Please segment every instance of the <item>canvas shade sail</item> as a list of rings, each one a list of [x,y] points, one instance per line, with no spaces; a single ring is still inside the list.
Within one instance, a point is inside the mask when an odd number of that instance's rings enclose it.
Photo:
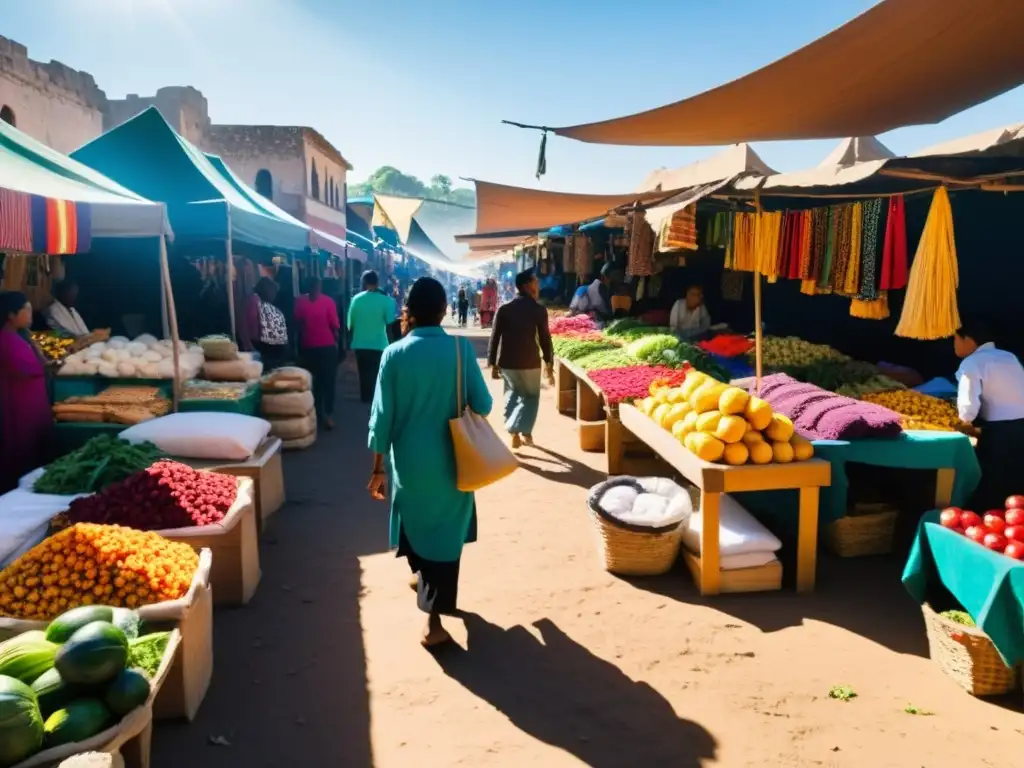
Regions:
[[[0,120],[0,187],[18,193],[90,206],[91,238],[119,238],[152,237],[172,234],[165,208],[162,204],[145,199],[85,165],[57,152]]]
[[[475,231],[462,234],[478,236],[484,234],[531,230],[535,234],[561,224],[572,224],[602,217],[609,211],[634,202],[660,199],[666,196],[663,192],[637,192],[615,195],[577,194],[516,187],[475,180],[477,202]]]
[[[911,157],[921,157],[945,155],[950,156],[1013,156],[1024,154],[1024,123],[1016,123],[1011,125],[985,131],[952,140],[928,147],[911,154]]]
[[[305,250],[309,241],[309,229],[304,224],[288,221],[269,214],[251,200],[213,165],[204,153],[174,131],[155,108],[149,108],[76,150],[72,157],[145,198],[165,203],[179,239],[217,240],[229,237],[246,244],[273,250],[300,252]]]
[[[852,137],[842,140],[819,164],[818,168],[846,167],[859,163],[894,158],[895,154],[874,136]]]
[[[598,122],[550,129],[558,134],[585,142],[623,145],[702,146],[761,140],[787,140],[876,135],[903,126],[934,123],[1002,93],[1024,82],[1024,2],[1014,0],[884,0],[843,26],[757,71],[690,98],[641,113]]]
[[[637,191],[644,192],[655,190],[674,190],[688,188],[749,174],[769,175],[775,173],[747,143],[741,143],[727,148],[709,157],[675,169],[658,169],[649,174]]]

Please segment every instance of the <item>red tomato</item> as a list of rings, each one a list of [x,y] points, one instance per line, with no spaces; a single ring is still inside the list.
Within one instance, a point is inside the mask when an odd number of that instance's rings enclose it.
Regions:
[[[1006,523],[1003,517],[990,513],[985,514],[983,521],[986,528],[995,533],[1002,533],[1006,527]]]
[[[972,511],[961,511],[961,526],[966,529],[980,525],[982,522],[981,517]]]
[[[1008,525],[1003,532],[1003,534],[1008,540],[1024,542],[1024,525]]]
[[[989,509],[984,514],[985,516],[989,515],[993,515],[998,517],[1003,518],[1005,514],[1005,509]]]
[[[985,536],[989,533],[982,525],[973,525],[966,528],[965,535],[970,539],[979,543],[983,543]]]
[[[949,528],[957,528],[960,524],[960,511],[955,508],[947,508],[942,511],[940,515],[940,522],[942,526]]]
[[[1024,560],[1024,542],[1016,541],[1009,541],[1004,549],[1003,553],[1009,557],[1020,560]]]
[[[1024,495],[1014,495],[1007,498],[1005,504],[1006,508],[1024,509]]]
[[[1007,544],[1007,540],[1003,535],[993,532],[989,532],[984,537],[983,542],[984,546],[994,551],[1003,552]]]
[[[1024,525],[1024,509],[1016,508],[1008,508],[1005,513],[1004,518],[1008,526]]]

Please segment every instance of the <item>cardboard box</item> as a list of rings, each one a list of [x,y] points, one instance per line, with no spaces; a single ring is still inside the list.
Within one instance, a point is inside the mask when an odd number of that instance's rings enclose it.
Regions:
[[[215,605],[236,606],[247,604],[254,594],[261,578],[258,539],[254,500],[254,484],[249,478],[241,477],[237,479],[237,499],[220,524],[156,531],[162,536],[172,541],[189,544],[197,551],[210,550],[213,556],[210,583],[214,591]]]

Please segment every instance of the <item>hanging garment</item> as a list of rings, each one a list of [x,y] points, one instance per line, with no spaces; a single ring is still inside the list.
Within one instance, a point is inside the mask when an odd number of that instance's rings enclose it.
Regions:
[[[756,270],[760,273],[772,279],[778,276],[779,251],[782,217],[782,212],[761,212],[757,217],[755,234]]]
[[[910,273],[907,290],[900,319],[894,335],[923,340],[934,340],[951,337],[961,325],[957,303],[958,269],[952,214],[948,192],[945,187],[939,187],[935,192]]]
[[[812,209],[812,236],[810,246],[810,267],[805,278],[817,281],[821,275],[827,249],[829,228],[829,212],[827,207]]]
[[[850,259],[853,210],[852,204],[836,206],[837,225],[836,230],[835,259],[833,266],[831,278],[829,283],[833,290],[839,292],[843,291]]]
[[[878,235],[880,224],[882,200],[877,198],[863,202],[863,207],[861,250],[861,282],[859,298],[868,301],[878,298]]]
[[[908,279],[907,250],[907,240],[904,199],[902,195],[890,197],[886,222],[880,282],[880,290],[898,290],[906,287]]]
[[[820,292],[816,280],[812,278],[801,281],[800,293],[808,295],[818,295]]]
[[[753,213],[737,213],[734,218],[733,227],[734,234],[733,243],[733,268],[739,271],[754,271],[756,263],[756,227],[757,215]]]
[[[739,302],[743,299],[744,276],[742,273],[729,270],[723,270],[721,282],[721,290],[723,300]]]
[[[800,237],[798,245],[798,258],[792,279],[810,279],[812,265],[811,258],[811,249],[813,237],[813,213],[810,209],[800,212]]]
[[[880,320],[888,318],[890,314],[887,297],[887,292],[881,290],[877,299],[865,300],[855,298],[851,300],[850,309],[849,314],[853,317],[864,319]]]
[[[0,188],[0,251],[13,251],[25,253],[33,252],[32,197],[25,193]]]
[[[32,196],[33,245],[35,250],[42,253],[61,254],[83,253],[89,250],[91,243],[91,207],[87,204],[78,204],[68,201]]]
[[[661,251],[686,250],[697,250],[697,233],[696,204],[692,204],[676,212],[662,225],[659,233],[657,250]]]
[[[837,232],[839,216],[837,212],[838,206],[829,206],[827,210],[825,249],[820,271],[818,275],[818,286],[822,289],[830,288],[831,284],[832,271],[835,258],[838,236]]]
[[[850,248],[845,273],[842,284],[839,289],[842,294],[855,297],[859,294],[860,286],[861,246],[863,215],[863,208],[861,203],[856,203],[851,206],[849,240]]]

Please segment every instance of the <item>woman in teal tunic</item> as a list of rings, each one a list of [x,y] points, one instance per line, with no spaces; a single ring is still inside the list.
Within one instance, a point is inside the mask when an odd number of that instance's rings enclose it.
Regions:
[[[385,457],[389,458],[391,487],[390,546],[407,559],[414,574],[418,575],[417,594],[419,608],[429,615],[422,642],[428,648],[451,640],[440,618],[456,612],[460,559],[463,546],[471,537],[471,525],[475,519],[474,495],[457,490],[454,451],[448,422],[457,415],[456,385],[463,389],[463,400],[474,412],[487,416],[493,403],[471,345],[464,337],[451,337],[440,327],[448,305],[443,285],[431,278],[419,278],[410,290],[407,302],[407,317],[411,329],[405,338],[389,346],[383,354],[371,410],[368,445],[374,453],[373,473],[368,487],[374,499],[386,499]],[[456,345],[461,345],[462,381],[457,381]]]

